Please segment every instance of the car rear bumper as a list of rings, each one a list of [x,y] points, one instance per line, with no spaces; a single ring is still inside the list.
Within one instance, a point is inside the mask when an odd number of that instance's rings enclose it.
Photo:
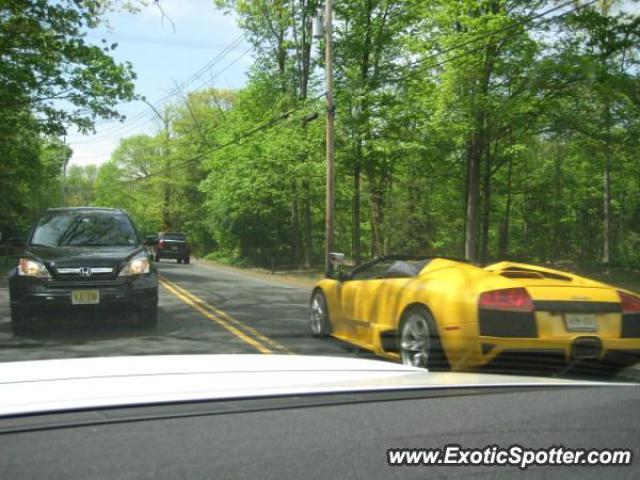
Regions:
[[[166,250],[157,250],[156,255],[161,258],[176,259],[188,258],[190,256],[190,252],[186,251],[172,250]]]
[[[523,354],[521,356],[545,357],[546,356],[558,358],[568,362],[576,360],[587,360],[608,362],[616,360],[620,363],[630,364],[640,362],[640,338],[602,338],[592,335],[583,335],[570,338],[561,338],[557,339],[549,338],[516,338],[480,337],[481,364],[488,364],[502,356]]]
[[[11,308],[18,311],[24,315],[37,315],[59,310],[112,310],[116,311],[126,308],[144,309],[157,305],[158,299],[158,277],[156,273],[152,273],[125,279],[75,282],[46,281],[14,275],[10,279],[10,290]],[[73,290],[99,290],[99,303],[88,305],[73,305],[72,300],[72,294]]]

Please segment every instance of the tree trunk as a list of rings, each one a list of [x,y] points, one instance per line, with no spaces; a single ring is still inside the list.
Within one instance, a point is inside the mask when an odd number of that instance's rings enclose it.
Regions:
[[[384,233],[383,229],[384,219],[384,193],[379,185],[377,185],[372,188],[370,198],[371,223],[372,235],[371,253],[374,257],[382,255],[384,250]]]
[[[562,165],[561,160],[562,160],[560,148],[561,148],[561,139],[559,139],[556,147],[555,166],[554,164],[555,176],[555,191],[554,200],[555,208],[553,236],[553,247],[555,252],[561,251],[563,238],[562,231],[562,224],[561,224],[563,204],[562,197]]]
[[[512,199],[512,193],[511,189],[512,185],[512,159],[510,157],[508,167],[507,190],[507,198],[504,218],[501,226],[498,249],[500,258],[503,259],[508,256],[509,242],[509,233],[510,215]]]
[[[298,201],[299,200],[295,199],[292,204],[292,232],[293,254],[292,263],[300,266],[301,262],[301,247],[300,222],[300,217],[299,212]],[[294,198],[297,197],[294,191]]]
[[[468,146],[468,152],[467,201],[465,233],[465,247],[464,254],[466,259],[470,261],[475,261],[477,257],[478,206],[479,202],[480,178],[481,141],[479,131],[473,133]]]
[[[304,198],[303,201],[303,256],[304,268],[309,269],[312,265],[313,255],[312,232],[312,226],[311,203],[309,182],[305,179],[302,184]]]
[[[475,111],[473,128],[467,150],[468,171],[467,180],[467,198],[465,240],[465,258],[470,261],[477,261],[478,252],[479,195],[480,191],[481,161],[486,143],[485,139],[488,129],[486,128],[487,114],[483,106],[475,105]],[[487,96],[497,54],[497,49],[495,45],[489,43],[484,52],[484,62],[482,76],[477,79],[477,90],[473,89],[478,98],[483,98]],[[489,8],[493,14],[498,14],[500,7],[499,1],[489,2]]]
[[[357,265],[361,263],[361,236],[360,213],[360,163],[357,161],[353,171],[352,207],[352,253],[353,259]]]
[[[485,158],[485,168],[483,182],[483,202],[482,221],[481,244],[480,260],[484,263],[488,261],[489,253],[489,235],[491,216],[490,217],[491,203],[491,171],[492,165],[490,148],[487,148]]]
[[[609,103],[607,99],[605,107],[606,136],[605,153],[605,159],[603,183],[603,255],[602,260],[604,264],[608,265],[611,260],[611,180],[610,176],[611,164],[611,149],[610,144],[611,122],[611,112]]]

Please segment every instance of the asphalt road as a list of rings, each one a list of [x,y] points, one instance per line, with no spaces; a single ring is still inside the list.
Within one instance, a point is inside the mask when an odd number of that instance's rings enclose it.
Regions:
[[[295,287],[205,265],[194,264],[184,265],[168,261],[159,264],[161,278],[158,326],[152,328],[135,325],[135,318],[124,312],[98,319],[75,319],[71,322],[66,319],[53,316],[25,335],[15,336],[11,329],[6,281],[0,284],[0,362],[42,359],[116,355],[230,353],[257,353],[362,356],[373,358],[370,354],[334,339],[318,339],[311,337],[307,324],[307,311],[310,292],[310,287]]]
[[[315,338],[311,336],[307,323],[310,287],[292,286],[273,279],[198,263],[187,265],[166,261],[159,264],[161,280],[158,324],[154,327],[146,327],[136,324],[136,317],[123,310],[99,319],[78,317],[69,322],[68,314],[53,315],[27,334],[16,336],[11,330],[6,276],[0,282],[0,362],[60,358],[128,355],[234,353],[291,354],[354,356],[368,358],[378,358],[367,352],[332,338]],[[640,381],[640,364],[622,372],[620,377],[603,379]],[[594,370],[589,366],[586,371],[574,368],[559,375],[571,378],[591,378]],[[558,375],[558,371],[531,370],[517,371],[508,368],[508,373]]]

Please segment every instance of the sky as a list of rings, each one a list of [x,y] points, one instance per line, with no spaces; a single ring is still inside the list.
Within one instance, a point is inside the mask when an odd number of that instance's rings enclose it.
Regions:
[[[176,87],[217,57],[230,45],[236,45],[185,89],[171,96],[170,100],[178,100],[186,92],[205,86],[221,88],[240,88],[245,84],[247,71],[253,62],[248,43],[244,40],[234,43],[242,34],[234,16],[215,9],[212,0],[162,0],[163,10],[170,21],[163,17],[159,9],[153,3],[136,14],[120,12],[107,15],[108,25],[89,32],[87,40],[99,45],[104,37],[109,43],[118,43],[118,47],[111,54],[119,62],[130,61],[138,77],[135,82],[136,92],[161,109],[163,99],[175,91]],[[121,139],[139,133],[155,134],[161,126],[156,116],[145,103],[138,101],[119,105],[117,109],[128,117],[124,123],[98,121],[95,135],[82,135],[75,131],[69,131],[65,141],[74,150],[70,165],[100,164],[106,162]]]

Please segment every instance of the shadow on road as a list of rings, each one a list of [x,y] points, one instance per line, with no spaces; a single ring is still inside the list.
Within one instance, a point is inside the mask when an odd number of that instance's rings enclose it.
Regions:
[[[74,343],[120,338],[127,338],[147,336],[156,332],[156,326],[148,325],[140,322],[135,314],[125,315],[114,313],[108,314],[95,314],[89,317],[82,318],[77,315],[40,317],[21,327],[19,332],[14,332],[15,337],[36,340],[53,340]],[[9,325],[5,326],[10,329]]]

